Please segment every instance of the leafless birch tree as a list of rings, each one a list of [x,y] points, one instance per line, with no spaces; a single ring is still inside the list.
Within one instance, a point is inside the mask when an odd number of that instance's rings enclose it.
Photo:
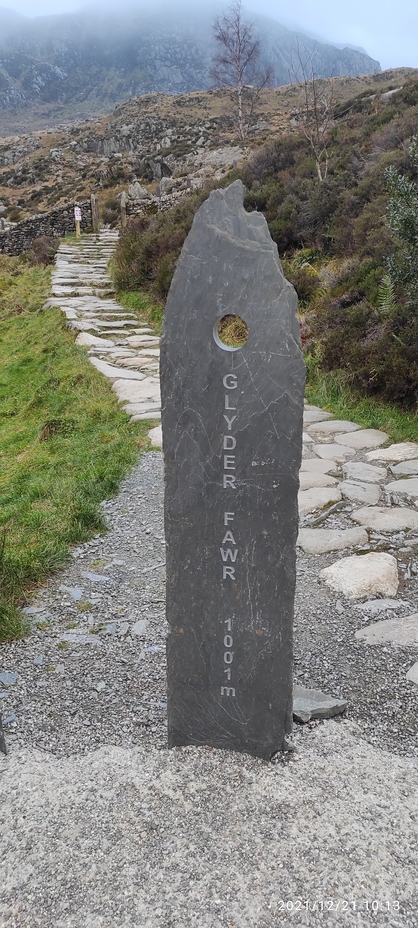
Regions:
[[[214,58],[210,74],[215,86],[226,88],[234,104],[236,119],[240,138],[244,139],[254,118],[254,112],[259,101],[261,92],[272,80],[273,70],[270,66],[260,70],[258,66],[260,55],[260,43],[254,34],[254,24],[243,20],[242,0],[234,0],[225,14],[216,17],[213,27],[214,36],[220,50]]]
[[[293,82],[301,84],[303,96],[302,116],[300,126],[302,132],[309,143],[314,158],[319,181],[325,180],[327,176],[329,163],[328,144],[330,130],[333,124],[333,113],[335,101],[332,78],[323,79],[318,76],[315,60],[315,46],[310,50],[304,48],[302,52],[298,43],[291,69]]]

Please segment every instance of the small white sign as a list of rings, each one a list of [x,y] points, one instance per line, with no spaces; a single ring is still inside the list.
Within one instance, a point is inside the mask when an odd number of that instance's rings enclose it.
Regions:
[[[76,206],[74,209],[74,213],[75,219],[76,222],[80,222],[82,218],[81,208]]]

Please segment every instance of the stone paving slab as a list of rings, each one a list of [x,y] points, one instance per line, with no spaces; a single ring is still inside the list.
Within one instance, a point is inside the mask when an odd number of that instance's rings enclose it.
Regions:
[[[339,483],[339,488],[341,492],[346,498],[363,504],[364,505],[375,505],[379,502],[381,491],[380,487],[370,483],[366,483],[354,482],[346,480]]]
[[[400,479],[387,483],[385,487],[386,492],[404,494],[414,498],[418,498],[418,477],[411,477],[404,479]]]
[[[418,530],[418,513],[415,511],[406,507],[377,507],[364,507],[352,513],[352,519],[365,528],[375,530],[382,533],[389,532],[397,532],[413,530]]]
[[[362,640],[368,645],[373,645],[389,643],[400,647],[407,646],[416,646],[418,649],[418,612],[412,615],[393,618],[376,622],[356,631],[355,635],[356,639]]]
[[[360,426],[347,420],[342,420],[335,419],[324,422],[314,423],[307,426],[308,431],[316,433],[319,432],[325,435],[333,435],[337,433],[350,433],[359,430]]]
[[[158,378],[147,377],[141,381],[130,381],[126,379],[122,379],[114,381],[113,388],[121,402],[131,404],[140,403],[150,399],[161,401],[160,387]]]
[[[312,473],[329,474],[336,471],[338,466],[336,461],[332,460],[326,460],[319,458],[303,458],[301,465],[301,473],[305,472]]]
[[[368,536],[366,531],[360,528],[348,529],[319,529],[301,528],[298,535],[297,544],[305,553],[314,555],[323,554],[338,550],[343,550],[351,547],[365,545],[368,541]]]
[[[133,422],[138,421],[161,420],[161,410],[153,412],[151,410],[147,410],[147,411],[141,414],[136,414],[131,416]]]
[[[383,467],[378,467],[362,462],[348,462],[343,465],[342,469],[345,479],[362,482],[369,482],[373,483],[380,482],[386,479],[387,475],[387,469]]]
[[[299,476],[300,482],[300,490],[307,490],[319,487],[329,487],[337,485],[337,479],[327,474],[321,473],[311,473],[307,471],[301,471]]]
[[[412,460],[401,462],[403,463],[392,465],[390,466],[390,470],[394,475],[399,476],[413,476],[418,475],[418,459]]]
[[[333,488],[328,487],[322,488],[320,487],[307,490],[301,490],[298,495],[299,515],[301,517],[317,509],[321,509],[330,504],[335,503],[341,500],[342,496],[340,491],[337,487]]]
[[[305,406],[303,418],[304,425],[311,423],[316,423],[324,421],[333,418],[333,414],[325,411],[319,408],[315,408],[311,407],[309,408]]]
[[[382,445],[388,441],[388,435],[382,431],[370,429],[361,429],[355,432],[352,431],[338,435],[335,439],[337,443],[346,444],[358,450],[361,450],[367,448],[375,448]]]
[[[405,442],[401,443],[396,443],[391,445],[387,448],[371,451],[366,453],[366,457],[368,461],[399,462],[418,458],[418,444],[413,442]]]
[[[83,332],[78,335],[76,339],[76,344],[86,347],[90,347],[94,346],[103,348],[107,348],[109,350],[115,346],[115,343],[106,339],[102,338],[98,336],[93,336],[92,334]]]
[[[123,378],[129,380],[141,381],[145,379],[145,375],[140,372],[136,371],[125,370],[109,364],[101,359],[95,357],[91,357],[91,363],[106,377],[111,380],[117,380]]]
[[[346,458],[355,454],[355,450],[351,447],[334,443],[327,444],[318,444],[314,445],[314,451],[320,458],[329,459],[337,463],[341,463],[345,462]]]

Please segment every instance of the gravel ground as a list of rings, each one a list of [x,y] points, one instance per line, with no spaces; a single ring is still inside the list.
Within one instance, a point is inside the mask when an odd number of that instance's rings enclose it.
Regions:
[[[0,891],[0,925],[9,928],[132,928],[139,925],[162,928],[273,928],[277,925],[356,925],[418,926],[417,856],[417,690],[404,676],[418,655],[414,649],[366,645],[353,637],[366,620],[359,606],[338,598],[318,578],[320,569],[336,560],[338,555],[300,556],[295,627],[295,680],[349,700],[346,720],[295,727],[295,752],[270,763],[206,748],[166,750],[164,567],[162,455],[149,452],[123,484],[118,497],[104,504],[111,530],[74,550],[69,566],[40,591],[29,613],[35,631],[29,638],[2,647],[2,670],[11,675],[0,689],[0,702],[10,754],[0,762],[3,882]],[[406,612],[418,611],[418,583],[411,551],[400,536],[385,542],[385,551],[393,544],[404,573],[399,597],[410,604]],[[352,526],[345,511],[328,518],[327,527]]]

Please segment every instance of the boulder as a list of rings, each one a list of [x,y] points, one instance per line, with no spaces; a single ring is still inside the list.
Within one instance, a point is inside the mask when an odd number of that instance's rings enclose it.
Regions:
[[[141,185],[138,181],[134,181],[128,188],[128,197],[133,200],[138,200],[151,199],[151,196],[147,189],[141,186]]]
[[[399,586],[397,561],[393,556],[385,553],[373,553],[361,556],[355,555],[341,559],[320,572],[320,576],[332,590],[344,595],[351,600],[360,599],[369,595],[395,596]]]

